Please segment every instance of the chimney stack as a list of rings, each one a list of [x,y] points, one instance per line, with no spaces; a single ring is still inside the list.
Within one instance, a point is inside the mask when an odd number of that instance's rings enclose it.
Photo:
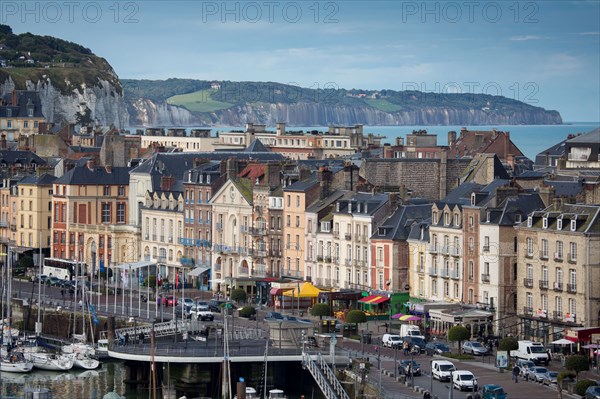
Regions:
[[[323,166],[318,169],[317,175],[317,179],[320,185],[320,199],[323,199],[327,197],[331,194],[331,190],[332,172],[327,166]]]
[[[238,172],[238,162],[236,158],[228,158],[226,162],[226,169],[227,177],[231,179],[235,178],[237,176]]]
[[[456,135],[457,135],[456,131],[449,131],[448,134],[448,146],[451,147],[453,146],[456,141]]]

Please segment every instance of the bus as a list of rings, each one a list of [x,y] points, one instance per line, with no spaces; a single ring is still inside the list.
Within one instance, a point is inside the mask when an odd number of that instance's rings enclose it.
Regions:
[[[43,263],[43,274],[49,277],[55,277],[66,280],[74,280],[76,273],[76,266],[78,266],[77,275],[81,276],[87,272],[87,264],[73,260],[54,258],[44,258]]]

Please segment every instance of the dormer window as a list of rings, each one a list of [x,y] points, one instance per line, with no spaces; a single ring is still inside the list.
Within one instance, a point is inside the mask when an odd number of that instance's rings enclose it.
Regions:
[[[544,216],[542,220],[543,227],[544,229],[548,228],[548,220],[547,216]]]
[[[577,227],[577,224],[576,219],[572,219],[570,223],[570,230],[572,231],[576,231]]]
[[[438,222],[438,216],[437,212],[433,212],[432,216],[433,222],[433,224],[437,224]]]
[[[521,223],[522,221],[522,215],[520,214],[516,214],[515,217],[515,222],[517,223]]]
[[[490,211],[487,211],[486,214],[486,222],[489,223],[490,221]]]
[[[330,232],[330,222],[321,222],[321,231],[324,232]]]
[[[474,206],[476,202],[476,200],[475,202],[476,198],[475,193],[472,193],[471,196],[471,206]]]
[[[448,226],[450,223],[450,216],[446,211],[444,214],[444,225]]]
[[[557,221],[557,230],[562,230],[562,225],[563,221],[562,218],[558,218]]]
[[[533,220],[532,216],[528,216],[527,223],[527,227],[532,227],[532,218]]]
[[[460,225],[459,214],[454,214],[454,223],[455,227],[458,227]]]

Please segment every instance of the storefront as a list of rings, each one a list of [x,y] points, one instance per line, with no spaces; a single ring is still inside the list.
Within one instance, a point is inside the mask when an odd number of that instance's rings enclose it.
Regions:
[[[493,313],[484,310],[465,308],[456,308],[452,309],[433,309],[429,310],[429,319],[432,335],[445,335],[451,327],[459,325],[465,326],[471,333],[472,339],[483,338],[493,334]]]
[[[362,298],[358,302],[367,315],[367,320],[382,320],[389,319],[393,314],[407,312],[405,305],[408,302],[409,296],[408,292],[396,293],[391,293],[383,291],[376,291],[372,290],[368,296]]]
[[[344,290],[340,291],[323,291],[318,294],[317,302],[322,303],[327,303],[330,307],[332,314],[336,312],[342,311],[349,309],[356,309],[358,301],[363,297],[363,292],[359,290]]]

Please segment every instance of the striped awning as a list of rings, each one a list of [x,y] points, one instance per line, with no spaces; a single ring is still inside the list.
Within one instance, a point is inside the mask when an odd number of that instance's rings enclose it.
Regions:
[[[187,272],[187,276],[192,277],[196,277],[210,269],[210,267],[197,267],[188,273]]]
[[[364,303],[369,304],[379,304],[390,300],[390,298],[385,296],[376,295],[372,295],[363,298],[358,301]]]

